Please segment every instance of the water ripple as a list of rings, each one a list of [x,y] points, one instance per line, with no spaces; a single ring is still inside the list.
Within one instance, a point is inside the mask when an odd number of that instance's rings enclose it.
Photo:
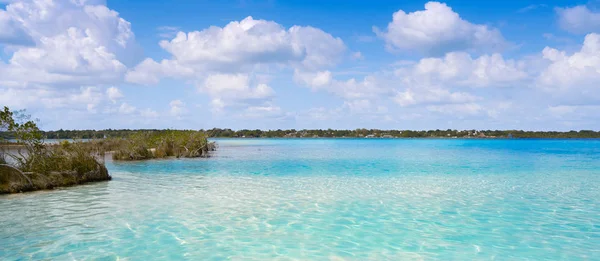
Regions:
[[[50,191],[0,197],[0,260],[7,260],[166,260],[483,260],[600,260],[600,173],[596,169],[599,150],[582,145],[586,153],[578,153],[579,148],[552,148],[552,144],[543,144],[551,152],[492,148],[500,145],[421,144],[399,145],[401,150],[387,143],[350,144],[321,141],[317,144],[282,143],[262,147],[259,154],[252,145],[221,146],[220,156],[209,160],[171,160],[129,163],[108,163],[114,181]],[[473,151],[487,152],[486,159]]]

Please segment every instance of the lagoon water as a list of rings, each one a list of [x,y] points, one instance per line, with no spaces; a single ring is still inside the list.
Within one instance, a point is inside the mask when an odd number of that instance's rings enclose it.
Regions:
[[[600,140],[476,140],[446,139],[219,139],[219,149],[211,159],[177,159],[140,162],[107,162],[113,181],[50,191],[0,196],[0,260],[298,260],[600,260]]]

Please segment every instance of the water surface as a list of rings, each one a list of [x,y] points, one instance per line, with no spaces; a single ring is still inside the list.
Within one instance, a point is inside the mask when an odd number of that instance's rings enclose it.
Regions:
[[[337,139],[219,139],[219,151],[211,159],[181,159],[134,162],[106,162],[114,181],[50,191],[4,196],[0,196],[0,260],[96,260],[466,260],[600,260],[600,140],[485,140],[397,139],[393,140]]]

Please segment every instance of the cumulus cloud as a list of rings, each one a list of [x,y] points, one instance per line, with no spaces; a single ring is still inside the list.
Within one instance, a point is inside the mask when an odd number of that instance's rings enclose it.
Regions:
[[[119,61],[116,58],[113,53],[108,52],[103,46],[98,46],[90,36],[90,35],[76,28],[69,28],[65,34],[40,39],[40,42],[37,47],[18,49],[11,58],[7,76],[20,81],[35,82],[48,84],[61,83],[88,84],[118,82],[122,74],[126,71],[126,67]]]
[[[274,90],[265,83],[259,83],[252,87],[251,86],[252,81],[249,75],[245,74],[210,74],[199,87],[200,91],[207,93],[212,97],[212,105],[215,110],[219,110],[229,106],[255,104],[261,104],[271,99],[274,95]]]
[[[223,27],[212,26],[201,31],[186,32],[178,32],[174,39],[161,41],[160,46],[172,55],[172,59],[166,59],[160,62],[147,59],[135,68],[128,74],[126,79],[131,82],[147,84],[152,84],[158,82],[160,77],[195,77],[212,73],[236,73],[252,71],[258,66],[266,66],[270,65],[298,67],[311,69],[324,67],[333,65],[341,59],[346,48],[342,40],[316,28],[305,26],[293,26],[288,29],[273,21],[257,20],[250,16],[240,21],[234,21]]]
[[[85,110],[91,112],[96,112],[96,108],[106,100],[105,93],[102,88],[95,86],[85,86],[78,89],[61,90],[44,86],[30,86],[27,88],[8,88],[0,87],[0,104],[16,108],[27,108],[34,109],[38,108],[55,109],[69,108],[75,110]]]
[[[572,33],[579,34],[583,34],[593,32],[598,32],[600,29],[600,12],[594,12],[584,5],[574,6],[576,7],[564,8],[555,8],[558,16],[558,21],[559,25],[562,29]]]
[[[381,75],[369,75],[361,79],[352,78],[345,80],[341,80],[333,79],[331,71],[325,71],[309,72],[296,70],[294,74],[294,79],[298,84],[306,86],[316,91],[319,90],[323,90],[334,94],[347,100],[356,99],[368,99],[378,97],[384,94],[389,94],[390,92],[386,87],[381,84],[380,79]]]
[[[33,38],[25,31],[27,30],[7,12],[3,10],[0,10],[0,44],[17,45],[30,45],[34,44]]]
[[[33,84],[43,84],[49,86],[72,86],[93,85],[109,83],[120,83],[127,68],[126,64],[133,60],[138,48],[131,30],[129,22],[119,17],[118,13],[105,7],[101,1],[37,1],[25,0],[10,3],[6,6],[6,10],[0,12],[0,42],[6,41],[15,42],[15,38],[23,38],[18,35],[25,31],[32,41],[28,46],[17,46],[13,48],[14,52],[6,64],[0,64],[0,84],[6,84],[26,86]],[[12,36],[5,36],[6,31]]]
[[[397,76],[401,77],[403,84],[410,87],[426,86],[446,86],[483,87],[499,87],[510,86],[515,83],[520,82],[529,77],[523,68],[525,66],[514,60],[506,60],[499,54],[483,55],[474,59],[468,53],[460,52],[452,52],[447,54],[442,58],[425,58],[413,65],[406,67],[402,67],[395,72]]]
[[[294,76],[295,81],[299,83],[316,89],[321,87],[328,86],[332,81],[332,75],[330,71],[307,72],[296,70]]]
[[[122,103],[119,108],[118,111],[119,113],[124,114],[131,114],[135,112],[136,110],[136,108],[135,107],[130,105],[126,103]]]
[[[408,106],[426,104],[454,104],[469,103],[482,99],[466,92],[452,92],[448,90],[444,89],[427,89],[415,91],[411,89],[407,89],[404,91],[399,91],[393,98],[394,102],[398,104],[403,107]]]
[[[61,120],[67,112],[98,121],[103,118],[145,119],[150,122],[181,118],[189,109],[184,100],[167,100],[168,107],[158,112],[153,108],[137,108],[132,101],[125,99],[120,86],[123,81],[147,85],[157,84],[166,76],[194,86],[209,98],[213,111],[222,112],[241,118],[288,119],[295,115],[302,121],[307,119],[322,120],[329,128],[332,121],[343,120],[356,123],[379,123],[402,119],[415,121],[424,117],[433,121],[452,118],[491,119],[505,120],[504,115],[515,115],[530,110],[529,119],[545,117],[549,119],[578,117],[580,125],[598,118],[588,117],[597,110],[600,99],[600,36],[592,32],[600,30],[599,13],[584,6],[556,9],[561,28],[573,33],[588,33],[580,49],[574,52],[547,47],[536,55],[510,59],[497,52],[508,45],[499,31],[488,26],[467,21],[445,4],[434,2],[427,3],[424,10],[413,12],[397,11],[385,30],[376,32],[390,50],[424,54],[429,57],[395,63],[383,69],[352,75],[334,68],[344,59],[363,59],[363,52],[350,53],[342,40],[320,29],[308,26],[285,27],[276,22],[247,17],[243,20],[184,33],[175,27],[158,27],[162,40],[159,44],[167,54],[167,59],[137,59],[139,50],[130,24],[101,0],[65,0],[45,1],[24,0],[10,2],[0,10],[0,45],[5,46],[5,54],[0,62],[0,104],[16,108],[47,109]],[[325,101],[330,104],[298,113],[286,112],[285,106],[278,106],[271,82],[281,83],[286,77],[292,77],[295,82],[316,91],[325,91],[338,99]]]
[[[109,99],[113,104],[117,102],[117,100],[124,97],[124,96],[118,88],[114,87],[111,87],[107,89],[106,93]]]
[[[386,42],[387,47],[391,50],[410,51],[417,51],[429,55],[441,55],[447,52],[456,51],[497,51],[503,49],[507,44],[500,32],[496,29],[484,25],[474,24],[463,19],[446,4],[437,2],[429,2],[425,4],[425,10],[417,11],[410,13],[400,10],[393,14],[393,19],[388,25],[385,31],[374,28],[375,33]]]
[[[124,79],[128,82],[146,85],[158,84],[162,76],[169,76],[175,78],[182,78],[194,76],[194,69],[182,65],[174,60],[163,60],[159,63],[150,58],[146,58],[132,70],[128,71]]]
[[[346,80],[335,80],[330,71],[311,72],[295,71],[294,78],[296,82],[309,87],[314,90],[325,90],[348,101],[355,100],[373,100],[390,98],[394,102],[404,107],[409,106],[428,104],[447,104],[470,103],[483,99],[464,91],[452,91],[456,88],[464,88],[468,89],[479,88],[508,87],[516,84],[521,85],[530,80],[531,76],[521,68],[526,65],[513,60],[505,60],[500,54],[486,55],[473,58],[468,53],[460,52],[447,53],[443,58],[424,58],[416,62],[399,64],[400,67],[391,72],[377,72],[368,75],[361,80],[353,78]]]
[[[598,84],[600,81],[600,34],[591,33],[586,36],[580,50],[570,55],[563,51],[548,47],[544,48],[542,53],[544,59],[548,60],[550,64],[539,76],[536,81],[538,86],[552,93],[557,94],[564,98],[569,98],[564,95],[578,97],[580,101],[600,98],[600,87]]]

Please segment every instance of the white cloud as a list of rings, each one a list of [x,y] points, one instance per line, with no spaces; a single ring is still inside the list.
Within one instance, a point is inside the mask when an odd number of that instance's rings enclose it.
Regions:
[[[594,12],[589,9],[583,5],[573,7],[569,8],[556,8],[558,19],[559,26],[564,30],[571,32],[571,33],[582,34],[593,32],[598,32],[600,29],[600,12]]]
[[[212,26],[204,30],[185,33],[180,31],[174,39],[161,41],[160,46],[172,55],[171,59],[161,61],[160,63],[147,59],[131,71],[127,76],[127,81],[138,83],[151,84],[157,83],[161,77],[201,77],[213,73],[247,73],[262,66],[290,66],[296,68],[314,69],[333,65],[342,58],[346,48],[342,40],[313,27],[293,26],[287,30],[277,22],[262,20],[255,20],[251,16],[239,21],[231,22],[223,27]]]
[[[78,113],[79,116],[87,115],[91,117],[95,114],[112,114],[114,113],[127,114],[141,113],[133,106],[127,103],[122,103],[115,105],[123,96],[117,88],[113,87],[107,88],[96,86],[85,86],[78,89],[60,89],[44,86],[30,86],[27,88],[4,88],[0,87],[0,104],[16,109],[20,109],[25,108],[29,110],[36,111],[70,113]]]
[[[342,109],[346,109],[350,112],[356,114],[379,114],[388,113],[388,108],[382,105],[378,105],[374,102],[367,99],[358,99],[356,100],[345,101],[342,106]]]
[[[213,108],[218,110],[228,106],[253,103],[261,103],[267,101],[274,96],[274,92],[272,88],[263,83],[258,83],[255,87],[251,87],[251,78],[246,74],[211,74],[204,80],[203,84],[199,86],[201,91],[209,94],[213,99]]]
[[[367,67],[343,71],[335,66],[343,60],[363,59],[363,52],[347,52],[343,41],[317,28],[301,26],[285,27],[275,22],[248,18],[219,27],[215,26],[191,32],[183,32],[173,27],[158,28],[166,39],[159,43],[169,57],[160,60],[148,58],[138,63],[135,57],[138,51],[131,25],[116,12],[106,7],[104,1],[64,0],[45,1],[25,0],[10,2],[0,10],[0,41],[5,53],[0,62],[0,104],[17,109],[24,108],[54,116],[57,127],[63,127],[65,116],[83,121],[101,126],[115,118],[148,122],[149,126],[184,116],[194,104],[186,104],[181,100],[167,100],[169,107],[155,111],[159,107],[140,109],[134,101],[125,100],[120,88],[123,81],[142,84],[158,84],[163,77],[175,78],[181,83],[195,86],[210,99],[202,108],[212,107],[213,111],[226,113],[234,119],[247,118],[271,120],[288,119],[295,115],[301,120],[323,120],[323,127],[342,127],[331,122],[344,121],[350,126],[385,123],[401,119],[419,122],[470,118],[480,120],[487,125],[493,121],[504,122],[512,115],[520,115],[512,122],[536,120],[555,119],[569,120],[578,127],[597,120],[596,113],[600,99],[600,35],[588,33],[580,50],[573,52],[547,47],[537,55],[511,59],[494,52],[482,55],[476,53],[501,49],[507,44],[497,29],[467,21],[446,5],[434,2],[426,3],[425,10],[409,13],[399,10],[384,32],[378,32],[390,49],[440,56],[399,62],[388,66],[378,63],[379,71]],[[299,108],[300,113],[287,112],[284,108],[295,108],[299,105],[290,100],[276,100],[272,82],[282,83],[291,73],[295,82],[316,91],[325,91],[340,99],[323,100],[305,96],[297,96],[315,103],[316,109]],[[600,30],[599,13],[584,6],[557,9],[560,27],[574,33],[586,33]],[[558,41],[558,37],[547,33],[546,38]],[[257,120],[253,124],[264,124]]]
[[[204,87],[202,90],[210,94],[211,96],[228,97],[236,99],[263,99],[274,95],[274,91],[270,87],[265,84],[259,84],[254,88],[250,88],[250,79],[248,75],[244,74],[212,74],[207,77],[204,82]]]
[[[118,109],[119,113],[124,114],[131,114],[135,112],[136,110],[136,108],[135,107],[130,105],[126,103],[122,103]]]
[[[81,87],[81,93],[70,95],[68,102],[81,103],[86,104],[86,107],[89,112],[95,113],[97,105],[104,99],[103,92],[102,93],[98,87],[89,86],[91,87]]]
[[[360,81],[353,78],[344,81],[333,79],[331,71],[311,72],[296,71],[294,77],[296,82],[316,90],[325,90],[348,101],[357,100],[384,100],[388,98],[403,107],[427,104],[451,104],[470,103],[481,100],[482,98],[464,91],[453,91],[453,89],[462,88],[505,87],[524,84],[532,78],[522,69],[523,65],[513,60],[505,60],[500,54],[483,55],[474,59],[468,54],[463,52],[448,53],[444,58],[425,58],[415,62],[400,64],[399,68],[392,72],[380,72],[369,74]]]
[[[0,78],[5,81],[9,80],[26,83],[34,82],[45,84],[62,84],[67,83],[76,85],[97,84],[116,82],[120,82],[121,76],[126,70],[125,66],[111,53],[97,43],[88,33],[72,27],[62,34],[51,37],[42,37],[36,47],[21,48],[16,51],[5,68],[5,73]]]
[[[180,118],[183,114],[187,113],[186,104],[180,100],[174,100],[169,103],[170,109],[170,114],[175,117]]]
[[[292,38],[292,44],[299,46],[304,50],[305,56],[301,63],[304,68],[311,69],[316,69],[335,65],[340,60],[342,55],[347,50],[343,42],[340,38],[336,38],[329,34],[319,29],[308,26],[305,27],[301,26],[294,26],[288,30]]]
[[[476,101],[482,99],[471,94],[463,92],[452,92],[448,90],[444,89],[429,89],[419,90],[415,91],[411,89],[406,89],[408,90],[398,92],[393,99],[397,104],[404,107],[406,106],[426,104],[455,104],[468,103]]]
[[[146,59],[128,72],[125,77],[126,81],[141,84],[156,84],[164,77],[176,78],[195,84],[201,92],[209,95],[211,99],[210,104],[214,112],[222,112],[227,108],[233,108],[245,114],[252,115],[268,108],[280,108],[270,103],[275,93],[268,83],[270,77],[265,77],[265,72],[278,71],[289,69],[312,71],[322,68],[333,66],[343,58],[346,48],[342,40],[318,29],[308,26],[293,26],[287,29],[274,21],[258,20],[248,17],[240,21],[233,21],[222,27],[213,26],[199,31],[179,32],[173,39],[160,41],[160,46],[172,56],[159,62],[152,59]],[[316,80],[315,84],[327,84],[327,74]],[[166,28],[171,31],[176,28]]]
[[[348,100],[355,99],[368,99],[378,97],[382,95],[391,93],[388,86],[381,84],[378,78],[383,76],[379,75],[369,75],[360,80],[353,78],[346,80],[337,80],[332,78],[332,73],[328,71],[308,72],[296,70],[294,74],[294,80],[299,84],[307,86],[314,90],[324,90],[331,93]]]
[[[129,114],[137,112],[134,106],[125,103],[115,106],[123,95],[117,87],[109,87],[122,83],[128,65],[135,63],[140,52],[129,22],[120,17],[118,13],[105,7],[105,1],[97,0],[60,0],[50,1],[23,0],[10,2],[0,10],[0,43],[5,47],[6,59],[0,62],[0,103],[16,108],[25,108],[44,112],[48,116],[64,124],[60,115],[69,115],[88,122],[103,121],[97,115],[117,113]]]
[[[274,22],[262,20],[254,20],[251,16],[239,22],[235,21],[222,28],[214,26],[204,30],[187,33],[181,32],[171,41],[164,40],[160,42],[160,46],[173,55],[175,59],[183,63],[205,63],[229,65],[237,65],[248,63],[286,62],[290,60],[301,60],[305,54],[301,46],[293,45],[291,35],[281,26]]]
[[[413,51],[414,50],[425,54],[436,55],[441,55],[447,52],[454,51],[487,51],[491,50],[495,51],[503,49],[507,44],[499,31],[484,25],[473,24],[463,19],[446,4],[437,2],[429,2],[425,4],[425,10],[410,13],[400,10],[393,14],[393,21],[389,23],[386,31],[379,31],[376,27],[374,30],[378,36],[385,40],[387,47],[391,50]]]
[[[55,90],[37,86],[33,86],[27,89],[23,88],[0,88],[0,104],[14,108],[36,108],[39,106],[47,108],[54,108],[61,107],[65,100],[65,95],[59,95]]]
[[[124,97],[124,96],[118,88],[114,87],[111,87],[107,89],[106,93],[109,99],[113,104],[117,102],[117,100]]]
[[[38,1],[26,0],[12,3],[6,6],[6,10],[15,20],[20,21],[21,25],[28,30],[38,44],[40,39],[47,37],[51,37],[65,33],[70,28],[76,28],[83,32],[96,42],[98,46],[102,46],[106,48],[107,52],[114,53],[121,61],[126,60],[132,55],[138,54],[137,47],[131,27],[130,23],[119,16],[117,12],[109,9],[104,5],[104,1]]]
[[[34,41],[31,36],[27,33],[25,28],[18,23],[9,13],[5,11],[0,9],[0,44],[19,45],[30,45],[34,43]]]
[[[600,105],[561,105],[557,106],[550,106],[545,109],[547,110],[540,110],[540,114],[544,115],[544,117],[555,124],[555,128],[562,125],[569,129],[590,129],[590,126],[594,126],[594,123],[598,122],[598,112],[600,109]]]
[[[600,69],[600,35],[593,33],[587,35],[580,50],[570,55],[563,51],[548,47],[544,48],[543,53],[543,58],[549,61],[550,65],[539,75],[536,82],[538,86],[553,94],[558,95],[562,99],[576,98],[579,102],[585,102],[591,100],[600,99]]]
[[[158,84],[161,77],[166,76],[177,78],[191,77],[194,76],[194,71],[192,68],[184,66],[174,60],[170,60],[164,59],[159,63],[149,58],[147,58],[126,74],[125,79],[128,82],[149,85]]]
[[[310,72],[305,72],[296,70],[294,74],[294,78],[296,82],[303,84],[316,89],[330,84],[332,80],[332,75],[330,71]]]
[[[24,39],[22,33],[26,32],[31,41],[28,46],[16,45],[11,47],[11,56],[6,64],[0,63],[0,85],[27,86],[34,84],[43,84],[49,87],[58,86],[70,86],[95,85],[121,82],[123,75],[126,71],[126,64],[133,61],[139,52],[129,22],[119,17],[119,14],[103,5],[103,1],[39,1],[26,0],[9,3],[4,10],[0,11],[0,42],[14,43]],[[11,34],[9,38],[6,33]]]
[[[488,87],[497,87],[510,86],[515,83],[525,80],[528,76],[519,63],[513,60],[505,60],[500,54],[484,55],[474,59],[468,54],[463,52],[452,52],[447,54],[442,58],[426,58],[422,59],[416,64],[396,70],[396,75],[399,76],[404,85],[409,87],[430,86],[441,86]]]

